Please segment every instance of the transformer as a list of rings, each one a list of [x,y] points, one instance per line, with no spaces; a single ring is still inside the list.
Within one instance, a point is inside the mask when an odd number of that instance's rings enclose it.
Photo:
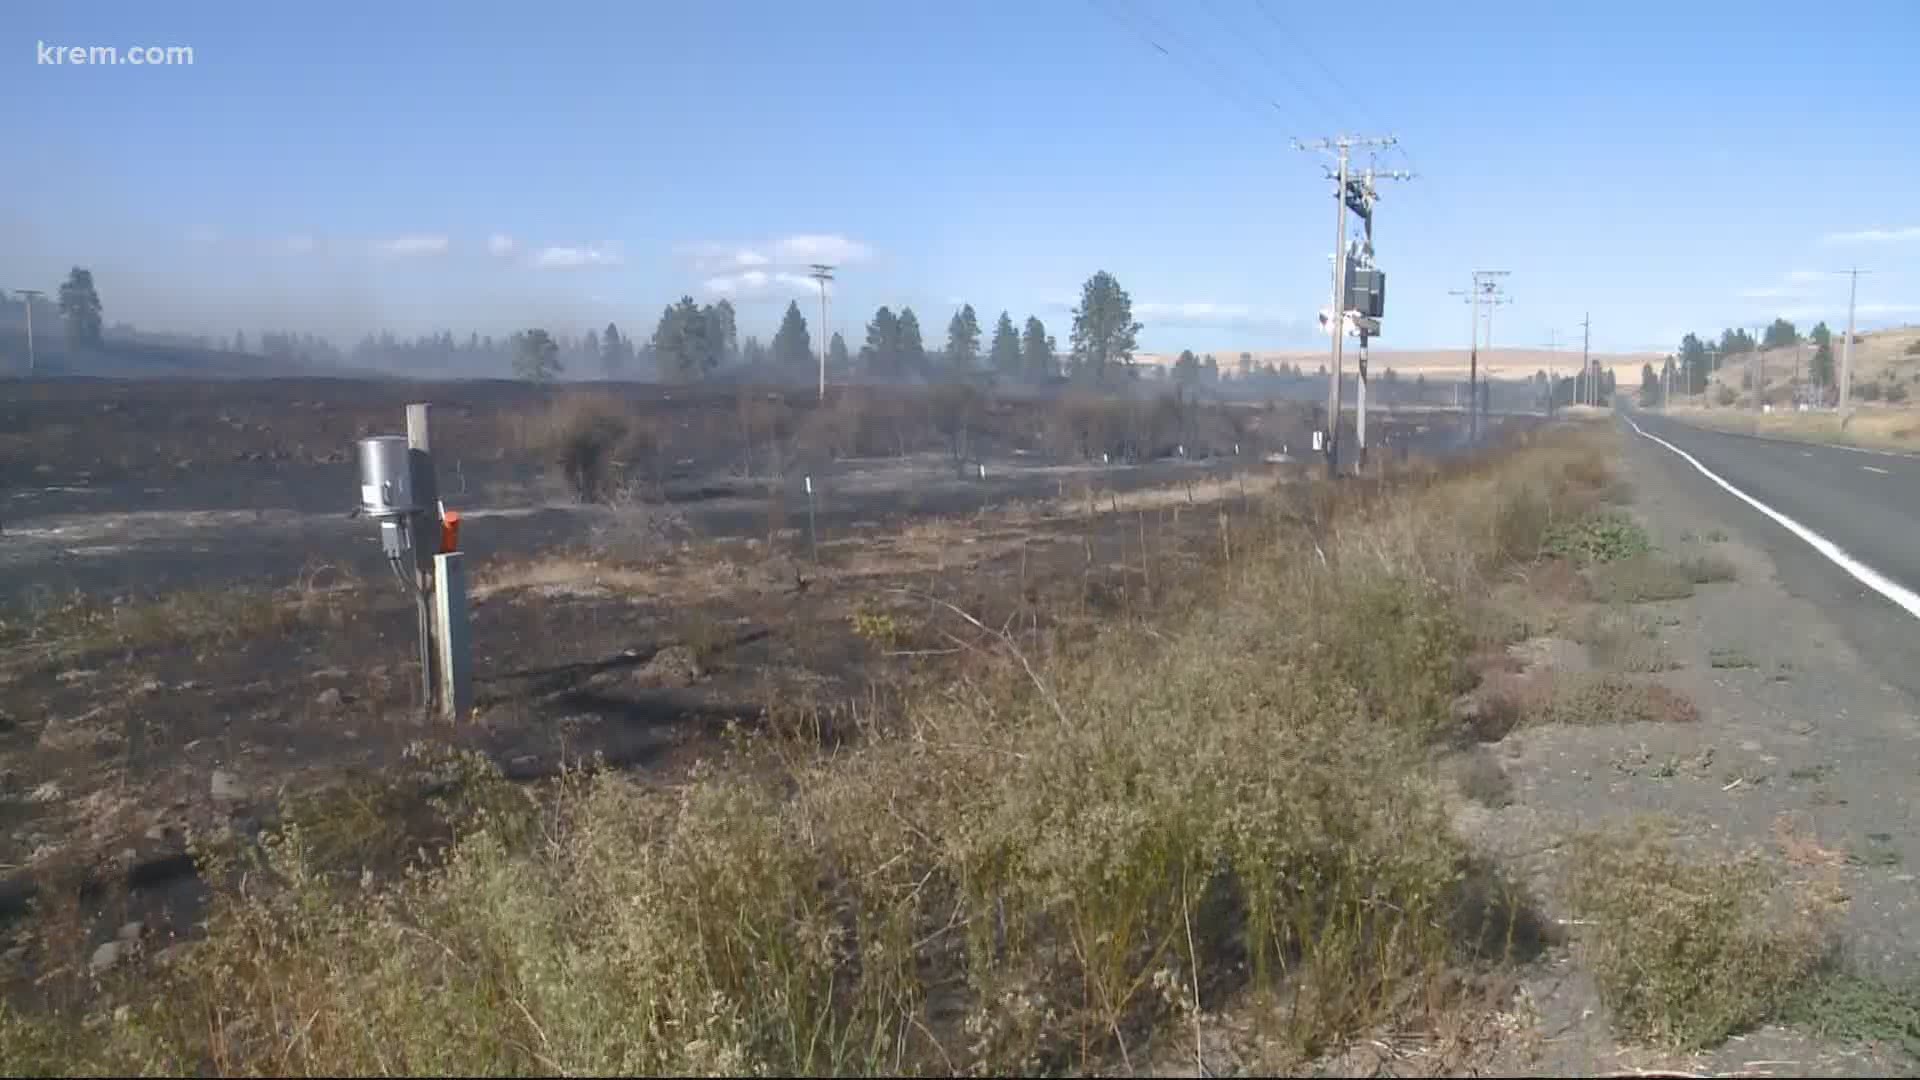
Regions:
[[[1378,319],[1384,316],[1385,275],[1383,270],[1375,268],[1360,268],[1350,263],[1346,286],[1346,310],[1368,318]]]

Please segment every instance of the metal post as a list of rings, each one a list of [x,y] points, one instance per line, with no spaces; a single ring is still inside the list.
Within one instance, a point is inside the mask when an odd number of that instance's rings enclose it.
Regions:
[[[1359,334],[1356,419],[1357,437],[1357,466],[1360,471],[1364,471],[1367,459],[1367,412],[1368,363],[1367,352],[1368,336],[1364,330]]]
[[[438,529],[434,527],[438,497],[431,456],[428,403],[413,403],[406,406],[409,461],[416,501],[421,509],[410,515],[409,530],[416,563],[416,605],[421,673],[420,683],[422,707],[431,712],[435,698],[435,689],[432,636],[432,602],[434,578],[433,558],[438,546]]]
[[[472,688],[466,584],[462,553],[457,552],[437,553],[432,559],[437,587],[433,595],[436,637],[438,646],[439,692],[440,711],[446,719],[458,721],[472,710]]]

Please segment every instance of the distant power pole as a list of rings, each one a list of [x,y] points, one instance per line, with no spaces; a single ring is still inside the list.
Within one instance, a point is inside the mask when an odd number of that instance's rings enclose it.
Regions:
[[[1855,267],[1845,272],[1851,277],[1848,326],[1843,344],[1839,406],[1840,420],[1843,428],[1850,418],[1851,366],[1851,352],[1855,331],[1855,320],[1858,278],[1860,274],[1873,272]]]
[[[1344,342],[1348,304],[1347,283],[1352,264],[1347,237],[1347,212],[1350,206],[1368,223],[1369,249],[1371,240],[1372,169],[1363,180],[1350,174],[1350,151],[1356,147],[1383,148],[1394,145],[1397,140],[1392,137],[1369,138],[1341,135],[1304,144],[1295,139],[1293,146],[1299,150],[1336,151],[1337,169],[1329,171],[1329,178],[1335,180],[1336,214],[1336,244],[1333,254],[1332,281],[1332,308],[1328,315],[1332,354],[1326,418],[1327,427],[1323,445],[1329,477],[1337,473],[1337,449]]]
[[[809,276],[819,283],[821,302],[821,326],[819,372],[819,399],[823,404],[825,400],[827,358],[829,342],[831,335],[828,320],[828,303],[827,286],[833,279],[833,266],[826,264],[811,264],[811,272]]]
[[[1549,352],[1547,363],[1547,380],[1545,410],[1546,415],[1550,420],[1553,416],[1554,404],[1555,377],[1557,369],[1557,343],[1558,333],[1557,329],[1550,329],[1548,346]]]
[[[1589,405],[1598,406],[1598,378],[1590,356],[1590,313],[1583,313],[1582,327],[1583,331],[1582,371],[1588,387]]]
[[[1469,378],[1469,440],[1478,440],[1479,421],[1487,399],[1477,373],[1479,334],[1482,303],[1499,303],[1497,278],[1509,274],[1508,270],[1474,270],[1472,276],[1470,288],[1464,291],[1454,290],[1449,295],[1463,296],[1471,309],[1470,365]],[[1490,346],[1491,330],[1491,313],[1489,309],[1488,318],[1488,340]]]
[[[36,372],[36,359],[32,319],[33,308],[36,300],[46,294],[42,290],[23,289],[15,291],[24,298],[26,313],[26,329],[28,353],[27,377],[32,378]]]

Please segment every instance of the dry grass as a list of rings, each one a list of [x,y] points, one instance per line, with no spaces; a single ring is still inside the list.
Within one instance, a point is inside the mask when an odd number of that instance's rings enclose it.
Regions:
[[[1855,414],[1843,429],[1835,412],[1777,412],[1760,417],[1749,410],[1721,409],[1674,409],[1674,418],[1703,427],[1798,441],[1920,453],[1920,406],[1873,406],[1855,404]]]
[[[1306,521],[1274,512],[1180,614],[1113,624],[1091,643],[1027,645],[945,607],[932,614],[969,657],[954,679],[922,687],[861,740],[824,749],[776,735],[743,738],[730,756],[669,787],[610,774],[572,774],[545,791],[539,811],[499,795],[499,777],[470,761],[448,854],[391,886],[342,880],[309,825],[269,835],[251,872],[216,899],[206,940],[164,973],[124,987],[120,1016],[0,1017],[0,1069],[305,1073],[979,1073],[1131,1070],[1154,1047],[1238,1006],[1270,1062],[1294,1065],[1438,996],[1450,970],[1503,960],[1520,913],[1452,835],[1428,762],[1476,647],[1464,612],[1559,520],[1586,512],[1596,495],[1562,471],[1594,445],[1562,436],[1447,475],[1327,497]],[[351,798],[320,816],[338,824],[335,850],[370,818]]]
[[[1569,889],[1575,908],[1591,922],[1580,944],[1616,1026],[1629,1037],[1682,1049],[1702,1048],[1783,1013],[1828,956],[1828,925],[1819,910],[1775,895],[1776,874],[1755,855],[1687,862],[1667,845],[1643,831],[1636,834],[1582,837],[1573,847]]]
[[[1531,718],[1537,722],[1576,725],[1595,725],[1637,723],[1688,723],[1698,720],[1698,708],[1683,695],[1659,684],[1636,681],[1613,673],[1577,674],[1557,673],[1544,682],[1544,690],[1537,696]]]
[[[1657,625],[1631,608],[1610,605],[1594,608],[1588,612],[1576,636],[1587,648],[1596,665],[1618,671],[1636,673],[1655,673],[1679,667],[1678,663],[1659,640]]]
[[[1693,595],[1697,568],[1685,566],[1646,552],[1595,568],[1590,575],[1594,598],[1601,602],[1619,604],[1634,604],[1686,598]]]

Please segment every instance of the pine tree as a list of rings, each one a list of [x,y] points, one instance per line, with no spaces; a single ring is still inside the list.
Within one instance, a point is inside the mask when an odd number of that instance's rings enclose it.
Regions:
[[[828,353],[828,365],[830,373],[845,375],[851,371],[851,361],[845,341],[841,334],[836,331],[831,335]]]
[[[1021,368],[1027,379],[1037,382],[1054,377],[1058,373],[1053,341],[1046,333],[1044,325],[1037,317],[1030,316],[1025,323],[1021,349]]]
[[[1022,365],[1022,359],[1020,338],[1008,313],[1004,310],[996,323],[989,354],[991,367],[1003,377],[1012,378],[1019,376]]]
[[[927,370],[927,357],[917,316],[910,307],[903,307],[898,318],[897,348],[900,370],[904,373],[924,374]]]
[[[971,372],[978,366],[980,331],[976,314],[971,305],[967,303],[950,320],[945,356],[946,365],[955,372]]]
[[[76,346],[96,346],[101,343],[102,305],[90,270],[76,266],[58,290],[58,308],[66,324],[68,340]]]
[[[860,353],[862,367],[870,376],[891,377],[901,374],[898,319],[889,307],[883,305],[877,309],[873,318],[867,325],[865,342]]]
[[[1130,297],[1109,272],[1098,271],[1084,283],[1080,304],[1075,308],[1071,344],[1075,374],[1098,382],[1119,369],[1131,370],[1137,335],[1142,326],[1133,320]]]
[[[772,359],[776,366],[791,370],[803,370],[815,362],[810,337],[805,319],[800,311],[796,301],[791,301],[772,342]]]

